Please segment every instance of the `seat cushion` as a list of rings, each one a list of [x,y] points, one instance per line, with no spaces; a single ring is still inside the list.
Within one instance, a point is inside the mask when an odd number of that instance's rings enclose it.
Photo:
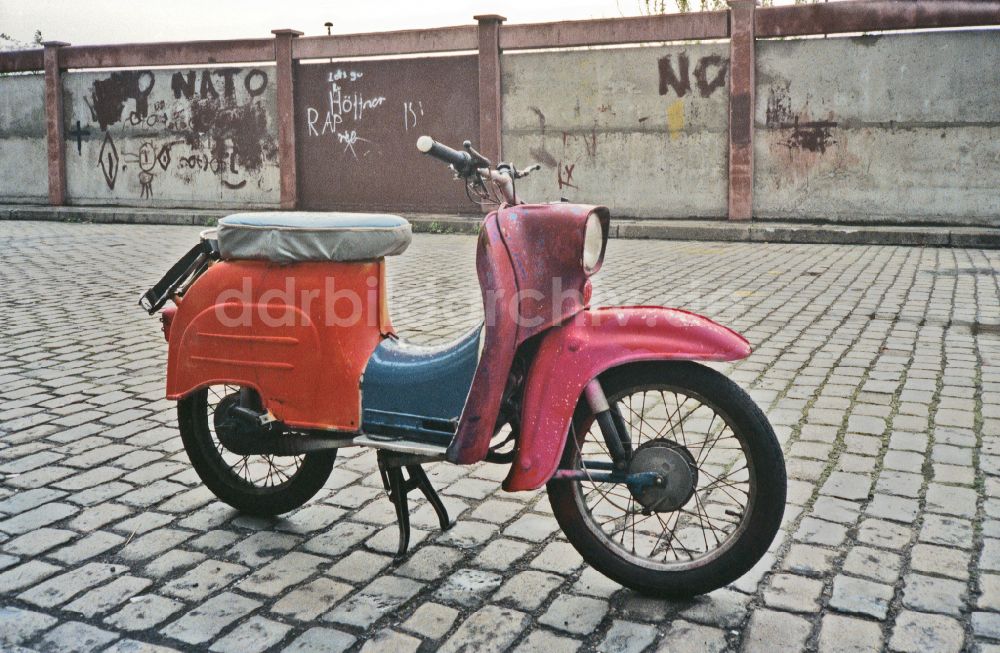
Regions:
[[[221,256],[225,259],[253,259],[287,263],[307,261],[353,261],[372,260],[403,253],[411,241],[412,234],[409,222],[399,216],[376,214],[318,212],[265,212],[261,213],[241,213],[228,216],[219,221],[218,240]]]

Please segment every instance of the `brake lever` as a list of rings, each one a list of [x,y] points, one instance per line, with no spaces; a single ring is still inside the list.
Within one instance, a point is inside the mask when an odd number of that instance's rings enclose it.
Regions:
[[[528,176],[531,172],[536,171],[541,169],[541,165],[537,163],[529,166],[523,170],[515,171],[514,175],[516,179],[519,179]]]
[[[491,164],[490,160],[474,149],[470,140],[465,140],[463,143],[463,147],[476,161],[478,163],[477,168],[490,168],[492,164]]]

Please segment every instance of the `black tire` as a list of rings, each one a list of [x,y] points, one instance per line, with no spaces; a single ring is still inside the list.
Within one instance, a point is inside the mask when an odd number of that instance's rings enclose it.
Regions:
[[[209,396],[220,399],[219,386],[194,392],[178,402],[178,421],[184,447],[197,474],[209,489],[222,501],[242,512],[258,516],[275,516],[298,508],[310,499],[324,486],[332,470],[336,452],[315,452],[296,457],[258,456],[239,456],[225,450],[215,437],[212,421],[213,405]],[[267,464],[272,469],[286,469],[284,473],[275,473],[276,483],[260,483],[240,473],[224,459],[224,455],[234,457],[244,462],[240,469],[249,473],[249,465],[260,466]],[[275,460],[292,459],[276,467]],[[294,463],[294,471],[288,474],[286,467]],[[227,386],[226,394],[238,389]],[[269,470],[267,480],[273,476]]]
[[[624,402],[642,391],[643,405],[639,413],[646,414],[646,393],[659,391],[671,431],[676,431],[669,416],[672,409],[666,393],[673,394],[680,424],[699,407],[681,416],[681,396],[691,397],[723,419],[724,425],[704,456],[707,470],[710,456],[738,458],[716,478],[706,471],[694,483],[694,493],[674,512],[652,511],[662,529],[645,558],[637,552],[653,537],[637,530],[636,524],[651,518],[627,486],[588,481],[549,481],[547,488],[553,512],[567,538],[589,564],[613,580],[642,593],[662,597],[684,598],[702,594],[727,585],[749,571],[765,554],[780,527],[786,498],[786,476],[781,448],[765,415],[739,386],[716,371],[693,362],[635,363],[608,371],[599,377],[610,405],[626,408]],[[598,451],[586,442],[588,437],[602,437],[584,400],[578,406],[560,465],[564,469],[580,469],[581,451]],[[624,527],[612,520],[610,535],[587,499],[597,491],[596,502],[636,504],[637,512],[623,511]],[[697,509],[707,552],[699,558],[681,559],[692,554],[679,538],[693,529],[692,505]],[[713,455],[713,448],[728,428],[739,447],[723,447]],[[725,481],[731,474],[740,479],[745,473],[736,467],[740,455],[745,461],[746,481]],[[707,533],[727,536],[712,553]],[[720,511],[725,502],[739,502],[744,492],[747,505]],[[712,437],[715,416],[701,445],[703,450]],[[631,552],[626,543],[630,513],[632,517]],[[730,533],[726,535],[726,516],[735,520]],[[661,446],[674,446],[658,436],[666,427],[654,437]],[[617,494],[610,498],[599,488],[610,488]],[[643,419],[637,436],[633,429],[633,439],[643,437]],[[693,460],[699,470],[702,452]],[[697,487],[706,479],[704,496]],[[695,435],[680,430],[686,441]],[[666,545],[661,562],[657,552]],[[723,494],[722,503],[710,503]],[[668,529],[671,518],[675,519],[673,529]],[[748,490],[737,489],[743,482]],[[615,541],[621,532],[622,544]],[[713,530],[705,531],[706,522]],[[671,553],[678,559],[670,562]]]

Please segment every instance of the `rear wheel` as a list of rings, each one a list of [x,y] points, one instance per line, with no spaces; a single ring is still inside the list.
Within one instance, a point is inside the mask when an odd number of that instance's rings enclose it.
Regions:
[[[257,455],[240,455],[226,449],[216,432],[216,410],[238,401],[240,387],[227,385],[210,387],[195,392],[178,402],[178,420],[183,443],[192,465],[203,482],[219,499],[242,512],[263,516],[272,516],[290,511],[304,504],[324,486],[332,470],[336,452],[318,452],[295,456]]]
[[[641,592],[659,596],[682,597],[705,593],[728,584],[747,572],[765,554],[780,526],[786,495],[786,478],[781,449],[765,416],[742,389],[717,371],[692,362],[638,363],[606,372],[600,379],[610,405],[618,410],[631,436],[630,473],[659,472],[666,481],[665,485],[631,489],[627,485],[595,481],[550,480],[548,491],[553,511],[566,536],[589,564],[615,581]],[[612,458],[598,426],[581,401],[560,464],[564,470],[608,469]]]

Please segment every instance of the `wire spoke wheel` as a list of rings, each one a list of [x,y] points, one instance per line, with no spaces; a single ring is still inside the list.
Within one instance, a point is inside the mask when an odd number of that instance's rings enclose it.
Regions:
[[[661,452],[679,457],[691,471],[682,494],[688,498],[672,509],[661,509],[663,501],[644,500],[645,495],[631,491],[628,486],[589,479],[574,484],[576,499],[595,532],[639,564],[658,569],[686,569],[726,549],[746,525],[756,485],[743,444],[725,417],[703,399],[682,388],[663,386],[644,386],[608,401],[619,410],[630,432],[635,461],[653,459]],[[581,436],[570,441],[576,446],[577,468],[586,469],[585,463],[612,462],[598,424],[593,423]]]
[[[231,385],[211,386],[207,389],[205,416],[215,449],[220,459],[220,464],[225,466],[236,476],[250,486],[257,488],[274,488],[292,480],[302,467],[304,456],[240,455],[227,450],[216,432],[215,421],[216,411],[225,398],[238,395],[240,387]]]
[[[765,417],[741,389],[716,371],[693,363],[658,363],[627,366],[602,375],[601,382],[613,410],[617,409],[629,433],[631,456],[626,473],[657,472],[662,482],[653,486],[637,487],[591,479],[590,470],[609,469],[612,459],[599,426],[583,405],[579,407],[568,436],[561,468],[585,471],[583,480],[550,482],[548,487],[553,510],[569,540],[593,566],[626,586],[657,595],[688,596],[720,587],[744,574],[764,554],[779,527],[785,500],[785,473],[779,445]]]
[[[227,448],[217,430],[217,420],[227,405],[235,402],[241,390],[240,386],[216,385],[192,393],[178,403],[178,421],[186,451],[198,475],[210,490],[223,501],[243,512],[260,515],[277,515],[294,509],[305,503],[321,489],[330,475],[335,458],[335,452],[317,452],[294,456],[264,455],[242,455]]]

